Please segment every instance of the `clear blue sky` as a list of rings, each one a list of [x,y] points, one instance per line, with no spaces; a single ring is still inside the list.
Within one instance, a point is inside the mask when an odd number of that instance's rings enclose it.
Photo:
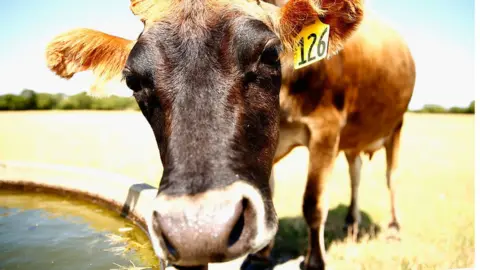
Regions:
[[[78,74],[69,81],[56,77],[46,67],[44,60],[44,49],[49,40],[59,33],[78,27],[92,28],[134,40],[142,30],[142,24],[129,10],[129,0],[83,0],[79,1],[59,0],[17,0],[13,1],[3,0],[0,12],[0,22],[2,26],[2,33],[0,37],[0,73],[3,79],[0,93],[19,93],[24,87],[44,92],[62,92],[73,94],[88,89],[92,78],[90,73]],[[436,103],[444,106],[467,105],[474,97],[474,0],[365,0],[368,7],[399,30],[408,41],[416,61],[417,69],[417,82],[411,108],[418,108],[427,103]],[[121,87],[120,95],[129,95],[127,88]]]

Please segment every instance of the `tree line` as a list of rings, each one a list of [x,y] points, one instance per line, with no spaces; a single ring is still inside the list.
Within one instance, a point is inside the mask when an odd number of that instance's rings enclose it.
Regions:
[[[64,94],[60,94],[38,93],[32,90],[24,89],[19,95],[11,94],[0,95],[0,110],[81,110],[139,110],[137,103],[133,97],[126,97],[112,96],[101,98],[90,97],[85,91],[78,94],[69,96]]]
[[[88,110],[139,110],[137,103],[133,97],[125,97],[113,96],[102,98],[96,98],[89,96],[85,91],[78,94],[69,96],[64,94],[60,94],[38,93],[32,90],[24,89],[19,95],[11,94],[0,95],[0,110]],[[456,107],[446,108],[439,105],[431,104],[424,105],[423,109],[415,110],[410,110],[411,112],[422,113],[450,113],[475,114],[475,101],[473,101],[466,107]]]
[[[428,104],[424,105],[422,109],[416,110],[411,110],[412,112],[419,113],[443,113],[464,114],[475,114],[475,101],[471,101],[469,105],[465,107],[460,107],[456,106],[448,108],[446,108],[442,106],[434,104]]]

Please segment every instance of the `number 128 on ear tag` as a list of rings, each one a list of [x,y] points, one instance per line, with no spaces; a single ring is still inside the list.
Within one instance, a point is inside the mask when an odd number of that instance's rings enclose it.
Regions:
[[[307,26],[302,29],[295,39],[294,60],[294,68],[299,69],[319,61],[326,57],[328,51],[328,47],[329,35],[330,26],[321,22],[317,17],[314,23]]]

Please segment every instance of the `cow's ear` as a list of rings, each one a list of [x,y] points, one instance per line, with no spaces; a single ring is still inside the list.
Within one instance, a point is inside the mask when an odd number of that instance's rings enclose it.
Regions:
[[[357,28],[363,19],[364,9],[363,0],[289,0],[286,5],[281,8],[279,25],[280,29],[280,35],[286,48],[293,48],[296,36],[299,34],[303,27],[310,24],[317,18],[325,24],[330,25],[328,52],[329,56],[336,54],[342,47],[345,41]]]
[[[91,70],[96,78],[95,82],[92,86],[89,94],[97,96],[102,95],[105,83],[115,78],[121,78],[121,74],[134,43],[133,41],[110,35],[97,31],[89,29],[76,29],[56,36],[47,46],[46,51],[46,59],[48,68],[61,77],[69,79],[76,73],[88,70]]]

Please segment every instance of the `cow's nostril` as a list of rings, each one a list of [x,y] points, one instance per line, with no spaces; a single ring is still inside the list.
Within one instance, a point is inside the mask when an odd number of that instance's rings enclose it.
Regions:
[[[242,234],[244,227],[245,221],[244,212],[248,202],[247,202],[246,198],[242,200],[241,212],[239,217],[230,234],[228,240],[228,247],[230,247],[234,245],[239,239]]]
[[[166,247],[168,251],[174,258],[178,258],[178,253],[176,249],[173,246],[168,239],[165,234],[162,234],[162,237],[164,241]]]
[[[161,221],[162,217],[160,213],[154,210],[153,213],[153,227],[156,233],[163,241],[163,242],[169,253],[169,256],[174,258],[178,258],[178,253],[165,234],[163,230],[161,225]]]
[[[244,226],[244,217],[243,213],[242,213],[229,236],[228,241],[228,247],[230,247],[234,245],[239,239],[242,233]]]

